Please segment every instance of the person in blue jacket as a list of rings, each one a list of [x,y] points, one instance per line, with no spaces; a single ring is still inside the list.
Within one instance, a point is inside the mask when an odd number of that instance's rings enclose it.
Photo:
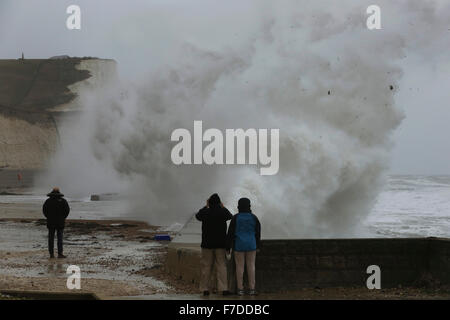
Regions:
[[[241,198],[238,202],[238,213],[234,215],[229,226],[227,237],[227,248],[228,252],[233,248],[234,253],[236,268],[237,291],[238,295],[244,295],[243,279],[244,269],[244,265],[246,265],[249,288],[248,294],[252,295],[256,295],[255,286],[255,270],[256,250],[260,247],[261,230],[261,226],[258,218],[252,213],[250,200],[247,198]]]

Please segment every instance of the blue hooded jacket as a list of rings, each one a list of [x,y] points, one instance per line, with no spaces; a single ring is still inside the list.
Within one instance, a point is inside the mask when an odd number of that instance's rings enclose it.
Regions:
[[[261,228],[259,220],[253,213],[249,212],[241,212],[235,215],[234,215],[229,227],[227,237],[227,249],[233,248],[234,251],[240,252],[253,251],[259,248],[260,239],[261,235]]]

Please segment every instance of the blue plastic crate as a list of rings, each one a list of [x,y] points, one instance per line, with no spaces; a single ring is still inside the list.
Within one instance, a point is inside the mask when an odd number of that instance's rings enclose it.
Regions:
[[[156,235],[154,236],[154,240],[159,241],[171,241],[171,239],[170,235],[164,234],[160,234],[162,235]]]

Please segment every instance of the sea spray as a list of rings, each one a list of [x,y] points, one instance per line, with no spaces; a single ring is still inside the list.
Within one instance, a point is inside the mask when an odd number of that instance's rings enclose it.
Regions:
[[[252,200],[252,209],[261,219],[264,237],[346,237],[364,234],[359,226],[371,208],[382,185],[388,164],[392,132],[401,122],[404,113],[395,105],[394,97],[402,74],[401,59],[410,52],[426,55],[431,49],[444,48],[448,42],[442,38],[450,8],[437,1],[379,1],[383,16],[381,30],[368,30],[365,25],[367,1],[333,1],[314,3],[303,1],[281,1],[277,3],[263,1],[257,2],[247,24],[241,20],[242,30],[234,43],[232,35],[228,35],[221,46],[209,47],[207,37],[198,36],[194,41],[173,39],[174,56],[159,65],[154,61],[147,71],[145,61],[140,62],[142,72],[129,79],[124,79],[107,90],[86,90],[81,93],[85,102],[85,115],[79,126],[83,142],[74,146],[80,158],[98,159],[102,173],[116,183],[129,198],[127,213],[138,214],[155,225],[186,221],[205,201],[211,193],[218,192],[228,208],[235,209],[238,198],[245,196]],[[169,157],[173,146],[170,136],[174,129],[190,127],[195,120],[201,120],[210,128],[280,128],[279,172],[272,176],[261,176],[256,166],[175,166]],[[75,160],[62,155],[54,167],[62,171]],[[89,177],[83,182],[87,186],[100,177],[86,167]],[[225,35],[228,25],[214,25],[213,30]],[[69,186],[72,175],[61,176],[60,184]],[[203,33],[212,25],[201,25],[197,22]],[[152,46],[143,37],[140,46]],[[414,28],[408,27],[409,19],[414,19]],[[155,57],[161,57],[155,45]],[[166,30],[164,24],[159,26],[162,33]],[[84,188],[83,183],[77,184],[76,188]],[[223,3],[215,7],[219,12]]]

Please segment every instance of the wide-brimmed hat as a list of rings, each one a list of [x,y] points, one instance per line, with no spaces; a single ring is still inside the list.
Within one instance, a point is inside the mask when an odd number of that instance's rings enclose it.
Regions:
[[[59,188],[55,187],[51,192],[46,195],[49,197],[62,197],[65,195],[60,192]]]

